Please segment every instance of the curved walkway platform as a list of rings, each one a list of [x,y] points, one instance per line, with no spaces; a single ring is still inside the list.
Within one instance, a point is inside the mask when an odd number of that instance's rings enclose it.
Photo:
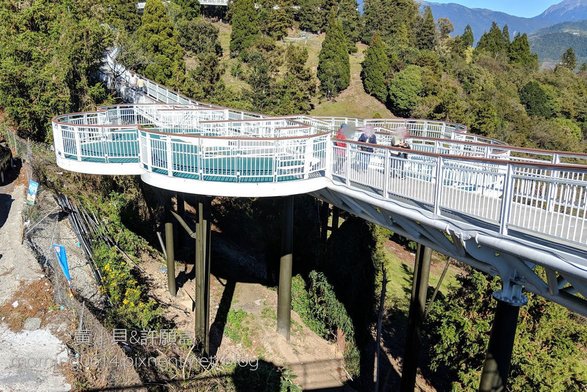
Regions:
[[[247,197],[280,196],[308,193],[397,232],[493,275],[499,274],[504,282],[503,296],[516,297],[516,287],[522,286],[587,316],[587,155],[510,147],[497,141],[467,134],[462,126],[434,121],[383,119],[316,118],[307,116],[269,117],[194,102],[147,80],[147,91],[138,91],[126,83],[116,83],[132,101],[165,103],[140,103],[106,107],[96,112],[62,115],[53,119],[53,133],[57,163],[61,168],[82,173],[114,175],[140,175],[143,181],[160,188],[194,194]],[[357,142],[360,130],[342,144],[333,139],[333,134],[342,122],[359,128],[369,125],[375,128],[378,145]],[[412,147],[410,151],[392,146],[392,139],[405,138]]]

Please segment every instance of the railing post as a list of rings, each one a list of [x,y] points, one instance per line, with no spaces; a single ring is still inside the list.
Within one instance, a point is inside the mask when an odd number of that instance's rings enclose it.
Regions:
[[[324,137],[326,138],[325,143],[325,162],[324,169],[325,177],[328,178],[332,179],[332,171],[334,163],[333,160],[333,150],[334,144],[329,134]]]
[[[554,210],[558,186],[558,183],[549,183],[548,188],[547,201],[546,210],[549,212],[553,212]],[[551,163],[554,165],[558,165],[560,162],[560,157],[558,154],[554,154]],[[551,176],[553,180],[557,180],[560,176],[560,172],[557,170],[552,170]]]
[[[310,172],[311,166],[311,161],[313,154],[313,139],[309,138],[305,140],[305,148],[304,161],[305,159],[304,168],[304,178],[308,180]]]
[[[146,133],[145,135],[146,141],[146,146],[147,166],[147,170],[152,173],[152,151],[150,133]]]
[[[504,180],[504,188],[502,192],[502,202],[499,220],[500,228],[500,234],[504,235],[508,235],[508,226],[511,207],[512,200],[513,176],[513,168],[511,164],[508,164],[507,167],[506,176]]]
[[[389,181],[391,176],[390,167],[391,167],[390,156],[389,150],[385,149],[384,152],[384,167],[383,176],[384,174],[383,192],[382,194],[384,198],[388,198],[389,196]]]
[[[346,175],[345,182],[347,186],[350,186],[350,182],[351,164],[351,147],[350,143],[344,143],[346,144],[345,151],[346,160],[345,161],[345,167]]]
[[[77,160],[80,161],[82,160],[81,154],[82,154],[81,148],[81,144],[79,131],[79,127],[77,126],[76,126],[72,129],[74,129],[74,138],[76,150]]]
[[[436,163],[436,179],[434,191],[435,192],[434,197],[434,215],[441,215],[441,204],[443,184],[444,180],[443,179],[443,163],[444,159],[439,156]]]
[[[168,171],[167,175],[171,177],[173,176],[173,157],[172,144],[172,140],[170,135],[168,135],[167,137],[166,135],[166,140],[167,160],[167,171]]]

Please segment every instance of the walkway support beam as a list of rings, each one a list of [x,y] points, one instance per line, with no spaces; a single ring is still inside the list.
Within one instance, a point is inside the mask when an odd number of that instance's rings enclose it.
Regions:
[[[421,244],[418,244],[416,255],[412,289],[408,320],[408,328],[405,347],[402,373],[401,386],[400,390],[403,392],[413,392],[415,388],[419,355],[421,350],[421,330],[424,319],[430,268],[432,249]]]
[[[205,203],[201,202],[198,203],[198,221],[196,225],[196,237],[195,280],[196,278],[195,293],[196,300],[195,309],[195,334],[196,340],[200,343],[205,356],[209,351],[209,295],[210,273],[210,250],[211,238],[209,216],[209,199]]]
[[[507,383],[516,331],[519,311],[519,307],[498,299],[496,310],[484,365],[482,371],[479,389],[480,392],[491,392],[506,391]]]
[[[291,284],[292,278],[293,248],[293,230],[294,208],[294,200],[293,196],[289,196],[283,199],[282,224],[282,249],[280,261],[278,296],[277,323],[277,327],[278,333],[285,337],[289,342],[290,336],[291,314]]]
[[[169,292],[172,296],[176,296],[176,288],[175,265],[174,245],[173,224],[169,222],[165,224],[165,241],[166,255],[167,265],[168,287]]]

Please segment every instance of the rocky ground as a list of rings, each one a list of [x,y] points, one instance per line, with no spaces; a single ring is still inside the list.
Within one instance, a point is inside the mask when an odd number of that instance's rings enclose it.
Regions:
[[[22,212],[25,205],[25,178],[23,174],[8,185],[0,186],[0,255],[0,304],[4,304],[0,309],[0,391],[69,391],[71,387],[66,378],[63,366],[67,362],[68,356],[66,347],[54,331],[63,331],[65,320],[48,313],[60,313],[52,302],[52,289],[48,281],[43,278],[43,274],[35,256],[28,247],[21,242],[23,229]]]

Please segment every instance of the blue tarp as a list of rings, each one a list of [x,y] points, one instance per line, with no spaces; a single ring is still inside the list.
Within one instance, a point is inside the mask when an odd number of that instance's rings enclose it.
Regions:
[[[64,274],[69,283],[70,281],[71,283],[71,278],[69,270],[66,252],[65,248],[63,245],[53,244],[53,249],[55,250],[59,263]]]

